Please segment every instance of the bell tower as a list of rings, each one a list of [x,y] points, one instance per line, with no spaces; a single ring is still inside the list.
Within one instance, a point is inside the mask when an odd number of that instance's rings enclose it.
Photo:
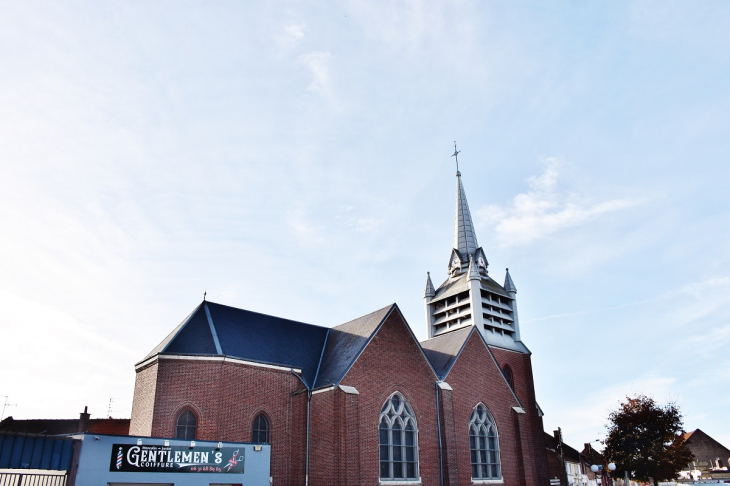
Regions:
[[[454,243],[450,253],[447,269],[447,278],[438,288],[434,288],[429,272],[427,279],[424,296],[429,339],[445,333],[471,326],[476,327],[490,345],[525,353],[530,353],[520,339],[519,324],[516,305],[516,288],[507,269],[504,285],[498,283],[489,276],[487,256],[478,243],[458,165],[458,152],[455,145],[455,151],[452,156],[457,159],[456,184],[456,200],[454,230]]]

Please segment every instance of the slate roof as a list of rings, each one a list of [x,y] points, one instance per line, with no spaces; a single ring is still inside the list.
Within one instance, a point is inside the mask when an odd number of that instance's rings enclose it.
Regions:
[[[455,360],[465,343],[471,332],[476,329],[472,326],[442,334],[431,339],[422,342],[421,345],[426,356],[440,379],[444,380]]]
[[[473,254],[479,246],[477,240],[465,193],[461,179],[461,175],[458,171],[456,174],[457,178],[456,211],[455,217],[454,246],[466,259]]]
[[[335,327],[330,330],[322,357],[319,373],[315,384],[315,388],[338,384],[357,358],[379,326],[397,306],[392,304],[369,314]]]
[[[323,327],[281,318],[205,301],[198,306],[170,335],[147,356],[145,360],[159,354],[218,356],[225,356],[263,363],[301,369],[303,378],[308,384],[312,384],[315,378],[321,354],[329,328]]]
[[[204,301],[138,365],[157,355],[224,356],[261,363],[301,369],[306,386],[310,389],[338,385],[381,325],[390,314],[398,309],[396,303],[332,328],[327,328]],[[470,327],[447,333],[419,344],[427,360],[439,378],[444,380],[471,332],[475,332],[475,328]]]

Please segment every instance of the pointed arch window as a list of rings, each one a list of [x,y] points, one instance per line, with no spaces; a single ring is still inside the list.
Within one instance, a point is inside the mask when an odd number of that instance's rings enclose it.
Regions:
[[[268,420],[264,414],[262,412],[256,416],[253,423],[252,434],[252,442],[257,443],[263,443],[267,444],[270,443],[269,432],[270,429]]]
[[[414,480],[419,479],[418,462],[418,435],[416,419],[411,407],[402,395],[396,392],[387,399],[381,410],[379,422],[380,479],[385,481]]]
[[[513,373],[510,366],[506,364],[503,368],[503,373],[507,382],[508,382],[509,386],[514,390],[514,380]]]
[[[197,418],[193,412],[189,409],[184,409],[178,417],[176,423],[176,434],[175,436],[177,439],[192,440],[196,439]]]
[[[469,437],[471,457],[472,479],[501,479],[501,469],[498,438],[496,425],[493,418],[484,405],[480,403],[474,408],[469,425]]]

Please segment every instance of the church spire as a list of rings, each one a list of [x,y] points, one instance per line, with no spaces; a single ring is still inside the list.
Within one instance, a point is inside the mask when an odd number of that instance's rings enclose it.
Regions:
[[[457,179],[456,206],[454,236],[454,249],[458,250],[464,261],[468,261],[468,259],[479,247],[476,236],[465,193],[461,179],[461,174],[457,171],[456,175]]]
[[[428,299],[432,298],[435,294],[435,289],[432,282],[430,275],[430,272],[427,272],[427,280],[426,285],[424,291],[424,298],[428,298]]]
[[[504,288],[508,293],[512,292],[516,293],[518,291],[517,290],[511,278],[508,267],[506,270],[506,274],[505,279]]]

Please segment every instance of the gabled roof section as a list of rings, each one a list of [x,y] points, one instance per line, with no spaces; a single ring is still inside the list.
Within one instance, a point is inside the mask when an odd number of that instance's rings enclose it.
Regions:
[[[220,355],[218,351],[205,310],[206,302],[200,305],[174,337],[161,352],[168,354],[187,354],[210,355]]]
[[[456,172],[457,182],[456,207],[454,238],[454,248],[460,252],[464,259],[468,259],[475,251],[479,247],[473,225],[465,193],[461,179],[461,173]]]
[[[309,384],[313,383],[326,337],[329,329],[322,327],[244,310],[207,301],[202,303],[161,343],[144,360],[159,354],[225,356],[251,361],[301,369],[304,380]]]
[[[330,329],[322,356],[314,388],[318,388],[338,384],[346,374],[378,328],[396,307],[395,303],[381,309]]]
[[[730,453],[730,449],[729,449],[707,434],[700,429],[695,429],[694,431],[685,433],[683,435],[684,440],[687,442],[694,438],[688,445],[692,446],[691,442],[699,443],[700,444],[703,442],[709,442],[713,443],[715,447],[723,449],[728,453]]]
[[[441,381],[447,381],[447,377],[472,334],[476,334],[481,342],[482,342],[504,382],[505,386],[510,390],[516,402],[522,406],[521,402],[508,382],[503,373],[501,368],[483,335],[474,326],[471,326],[451,332],[442,334],[429,340],[422,342],[421,346]]]
[[[445,333],[433,338],[420,343],[427,358],[431,364],[440,380],[444,380],[462,349],[466,342],[468,337],[475,328],[472,325],[452,332]]]
[[[197,307],[159,344],[141,361],[144,361],[158,354],[164,350],[169,344],[178,334],[181,330],[188,322],[202,307],[204,303],[202,303]]]

